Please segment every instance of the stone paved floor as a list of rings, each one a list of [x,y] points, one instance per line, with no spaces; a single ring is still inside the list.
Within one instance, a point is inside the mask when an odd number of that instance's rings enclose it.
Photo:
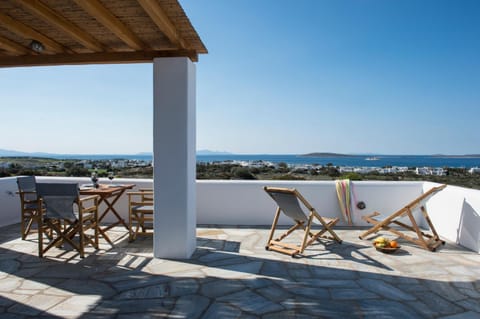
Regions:
[[[360,230],[344,229],[336,230],[345,242],[341,243],[316,244],[306,251],[306,257],[294,259],[274,252],[265,251],[264,246],[269,230],[262,228],[222,228],[204,227],[198,229],[198,248],[191,259],[179,261],[152,258],[152,238],[140,239],[133,243],[128,243],[124,232],[118,229],[110,233],[116,240],[113,248],[103,242],[99,251],[90,250],[85,259],[80,259],[75,253],[63,250],[51,250],[44,259],[37,258],[35,234],[24,241],[19,239],[19,226],[0,228],[0,318],[259,318],[480,318],[480,256],[448,243],[433,254],[402,241],[402,248],[393,255],[378,253],[367,240],[358,240]]]

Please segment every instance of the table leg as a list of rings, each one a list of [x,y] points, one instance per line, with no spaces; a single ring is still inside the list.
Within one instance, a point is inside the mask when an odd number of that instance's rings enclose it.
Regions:
[[[106,214],[109,210],[110,211],[117,217],[118,221],[110,225],[105,228],[106,230],[110,229],[115,226],[119,224],[122,224],[128,231],[128,226],[118,213],[113,206],[115,204],[116,200],[111,203],[108,203],[108,201],[106,199],[105,202],[108,207],[105,212]],[[117,199],[119,198],[118,196]]]
[[[98,219],[98,228],[100,233],[105,239],[109,244],[113,246],[113,243],[106,233],[109,230],[115,226],[121,224],[128,230],[128,226],[118,213],[113,206],[118,200],[125,191],[124,189],[115,195],[101,196],[99,203],[99,206],[103,201],[107,207],[103,212]],[[101,223],[109,211],[113,212],[117,219],[117,221],[105,227],[101,228]],[[106,198],[113,197],[113,200],[109,202]]]
[[[118,213],[113,206],[115,205],[115,204],[123,194],[126,190],[122,190],[122,191],[115,195],[114,199],[110,202],[107,199],[107,197],[103,197],[100,202],[103,202],[108,206],[99,218],[99,222],[101,222],[105,217],[110,210],[116,217],[118,222],[113,223],[106,228],[103,228],[107,230],[119,224],[122,224],[128,231],[128,226]],[[113,196],[108,196],[111,197]]]

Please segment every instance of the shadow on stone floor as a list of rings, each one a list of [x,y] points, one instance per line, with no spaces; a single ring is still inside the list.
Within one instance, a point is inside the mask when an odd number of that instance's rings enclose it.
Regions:
[[[337,254],[346,261],[357,262],[362,257],[361,263],[384,270],[389,268],[365,254],[354,255],[366,247],[350,243],[342,248],[323,248],[321,253],[296,260],[284,259],[270,259],[264,256],[239,254],[241,243],[233,240],[198,238],[199,247],[190,260],[169,260],[152,258],[151,239],[140,240],[132,244],[121,240],[116,246],[101,253],[90,253],[83,259],[73,259],[64,254],[40,259],[32,252],[21,251],[23,246],[32,246],[32,242],[22,242],[12,235],[10,239],[17,242],[7,249],[9,240],[2,235],[0,253],[0,309],[2,318],[40,317],[57,318],[69,317],[80,318],[122,318],[134,315],[139,318],[156,317],[189,318],[274,318],[278,317],[359,318],[435,318],[448,315],[480,312],[478,303],[480,284],[478,279],[449,281],[424,279],[392,274],[343,269],[322,265],[326,254]]]

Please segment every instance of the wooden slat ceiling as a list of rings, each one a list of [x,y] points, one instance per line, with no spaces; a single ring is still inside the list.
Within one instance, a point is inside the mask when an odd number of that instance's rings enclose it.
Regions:
[[[193,61],[198,61],[198,54],[207,53],[207,50],[177,0],[0,0],[0,67],[76,64],[150,62],[156,57],[188,57]],[[39,52],[31,48],[33,40],[40,42],[44,49]]]

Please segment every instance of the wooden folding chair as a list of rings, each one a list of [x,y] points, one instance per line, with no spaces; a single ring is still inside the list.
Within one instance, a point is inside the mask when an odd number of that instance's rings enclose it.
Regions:
[[[43,208],[36,192],[36,181],[35,176],[21,176],[17,177],[18,193],[20,198],[21,210],[21,234],[22,240],[25,240],[27,236],[31,231],[33,226],[37,220],[39,215],[39,211]]]
[[[404,207],[382,220],[378,220],[373,217],[381,215],[378,211],[361,218],[374,226],[360,235],[359,238],[362,239],[373,233],[377,233],[381,229],[389,231],[406,240],[418,245],[427,250],[435,251],[437,247],[446,243],[440,239],[438,234],[428,215],[425,205],[428,200],[437,193],[445,188],[448,185],[440,185],[442,186],[434,187],[417,198],[415,199]],[[412,213],[419,208],[428,225],[431,233],[427,233],[421,230]],[[398,219],[406,217],[410,220],[411,225],[408,225],[398,220]],[[415,233],[416,237],[410,236],[402,232],[402,228]],[[393,229],[392,224],[399,227],[394,228]]]
[[[294,257],[299,254],[303,254],[305,248],[321,238],[333,239],[339,243],[343,242],[331,228],[339,221],[339,218],[329,218],[320,216],[310,204],[296,189],[272,187],[264,187],[264,189],[278,205],[272,225],[266,247],[267,250],[272,250],[286,254]],[[281,212],[292,219],[295,223],[292,227],[275,239],[273,239],[279,217]],[[304,234],[303,239],[300,245],[282,242],[281,241],[298,229],[304,229]],[[322,225],[322,229],[316,233],[312,232],[312,225],[314,222]],[[300,203],[310,212],[306,215]],[[328,232],[331,236],[323,235]]]
[[[153,197],[153,189],[140,189],[139,191],[131,192],[127,192],[129,204],[129,241],[131,242],[135,240],[138,235],[153,235],[153,214],[154,210]]]
[[[99,195],[94,195],[80,198],[79,189],[78,184],[54,183],[37,183],[38,196],[45,207],[45,212],[40,212],[38,220],[39,222],[39,257],[43,257],[46,252],[53,247],[59,247],[65,243],[67,243],[79,252],[81,259],[85,255],[84,248],[87,244],[91,244],[94,248],[98,249],[98,235],[99,231],[98,222],[98,211]],[[44,246],[43,230],[47,227],[52,230],[53,235],[50,241]],[[74,205],[77,207],[75,215]]]

